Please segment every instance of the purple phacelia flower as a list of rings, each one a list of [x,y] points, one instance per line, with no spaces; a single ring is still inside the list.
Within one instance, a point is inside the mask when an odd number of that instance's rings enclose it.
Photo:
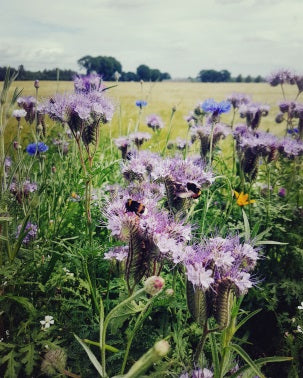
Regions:
[[[160,156],[147,150],[141,150],[143,151],[135,152],[130,154],[127,159],[122,166],[122,173],[125,178],[129,181],[137,180],[140,181],[146,180],[148,181],[152,181],[150,177],[151,173],[154,169],[162,160]]]
[[[279,141],[278,149],[281,154],[286,157],[290,158],[294,158],[295,156],[299,156],[303,155],[303,142],[301,141],[290,138],[283,138],[283,139]]]
[[[143,100],[137,100],[135,103],[135,105],[141,109],[146,106],[147,106],[147,102]]]
[[[163,121],[161,117],[155,114],[152,114],[146,117],[146,122],[147,126],[151,128],[154,131],[162,129],[164,126],[164,125]]]
[[[224,113],[228,113],[230,111],[231,107],[231,103],[228,101],[222,101],[218,103],[214,99],[210,98],[210,99],[205,100],[201,105],[202,110],[207,113],[212,113],[212,115],[216,116]]]
[[[23,232],[25,235],[22,242],[24,244],[28,244],[36,238],[38,230],[38,226],[37,225],[30,222],[28,222],[25,227]],[[16,239],[17,238],[18,238],[22,229],[22,225],[19,225],[17,229]]]
[[[115,145],[121,150],[122,155],[122,159],[125,159],[127,155],[128,149],[130,147],[131,143],[128,136],[122,136],[115,139],[114,140]]]
[[[86,93],[58,94],[50,99],[48,103],[45,104],[45,111],[52,119],[63,124],[67,123],[75,137],[78,138],[81,136],[82,140],[85,145],[95,142],[96,135],[96,131],[100,124],[109,122],[113,116],[114,108],[112,101],[107,98],[103,93],[95,91]]]
[[[134,142],[138,149],[145,141],[149,141],[147,140],[151,139],[151,135],[149,133],[145,132],[141,132],[137,131],[138,132],[131,133],[129,136],[129,140],[133,142]]]
[[[289,70],[285,69],[281,69],[269,75],[266,79],[266,80],[271,86],[275,86],[285,84],[295,84],[295,74]]]
[[[37,142],[39,143],[33,143],[28,145],[26,148],[27,153],[32,156],[38,155],[47,151],[49,148],[47,145],[42,142]]]
[[[234,109],[236,109],[240,107],[241,105],[245,105],[251,102],[251,97],[248,95],[241,93],[239,93],[235,92],[228,96],[226,100],[230,102],[232,105]]]
[[[246,124],[253,129],[259,128],[258,127],[261,121],[261,117],[264,117],[268,115],[270,107],[268,105],[256,103],[250,103],[245,105],[241,105],[239,109],[241,119],[242,118],[246,118]]]
[[[115,260],[120,262],[125,261],[126,261],[129,251],[129,247],[127,246],[119,246],[111,248],[108,252],[107,251],[104,255],[104,259],[107,260]]]
[[[189,253],[184,261],[187,271],[188,280],[196,287],[200,287],[204,291],[211,287],[216,291],[217,286],[222,282],[227,280],[238,294],[244,294],[254,284],[251,280],[250,272],[255,266],[258,259],[258,250],[254,248],[248,243],[241,244],[238,237],[226,237],[228,238],[215,237],[204,241],[204,244],[198,245],[193,248],[191,253]]]
[[[38,187],[36,182],[30,182],[30,180],[25,180],[21,185],[16,183],[16,181],[12,181],[9,188],[10,192],[14,195],[19,203],[22,203],[23,199],[29,197],[30,193],[36,192]]]
[[[80,93],[84,93],[86,94],[93,91],[103,91],[105,87],[102,83],[102,78],[100,75],[93,73],[86,75],[76,75],[74,78],[74,84],[75,92]]]
[[[26,97],[19,97],[17,101],[17,104],[26,111],[25,120],[31,124],[32,124],[35,118],[36,107],[37,105],[37,100],[32,96],[28,96]]]
[[[200,148],[200,153],[202,158],[205,158],[206,154],[210,150],[210,146],[211,132],[213,133],[213,147],[218,143],[220,139],[224,139],[227,135],[231,134],[231,128],[223,123],[217,123],[213,126],[209,124],[202,126],[191,127],[191,139],[193,143],[198,137],[201,143]]]
[[[14,110],[12,114],[12,116],[16,118],[19,122],[21,118],[26,116],[27,112],[23,109],[16,109],[18,110]]]

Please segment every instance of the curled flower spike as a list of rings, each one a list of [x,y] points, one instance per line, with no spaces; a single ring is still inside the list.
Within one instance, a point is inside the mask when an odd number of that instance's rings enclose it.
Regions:
[[[257,202],[254,200],[249,200],[248,198],[248,194],[244,194],[244,192],[238,193],[238,192],[234,190],[233,192],[237,200],[237,204],[240,206],[243,206]]]

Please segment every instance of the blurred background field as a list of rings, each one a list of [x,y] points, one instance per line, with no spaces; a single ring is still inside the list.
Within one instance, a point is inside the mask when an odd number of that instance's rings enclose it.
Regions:
[[[285,125],[275,123],[275,117],[278,112],[278,102],[282,100],[282,95],[279,87],[272,87],[266,83],[214,83],[162,82],[150,83],[145,81],[142,85],[138,82],[104,82],[107,87],[117,85],[106,92],[114,101],[116,108],[112,123],[103,127],[103,136],[114,137],[132,132],[138,120],[139,108],[134,105],[136,100],[147,100],[147,106],[142,109],[142,113],[140,118],[139,131],[152,131],[146,126],[145,117],[153,113],[161,116],[166,126],[156,140],[152,139],[151,144],[160,143],[161,149],[166,140],[172,107],[176,107],[172,126],[171,139],[178,137],[185,138],[188,130],[185,118],[198,104],[208,98],[213,98],[217,101],[223,100],[233,92],[245,93],[251,96],[253,101],[270,105],[271,109],[269,115],[263,118],[260,128],[264,130],[269,130],[278,136],[283,136],[285,131]],[[37,100],[42,101],[58,92],[73,92],[73,82],[63,81],[41,81]],[[35,96],[35,89],[32,81],[16,81],[15,86],[23,89],[22,96]],[[7,129],[7,140],[13,141],[16,133],[15,120],[11,118],[10,125]],[[295,86],[287,86],[285,94],[287,98],[295,98],[296,92]],[[25,125],[23,133],[26,143],[30,141],[28,125]],[[221,117],[222,122],[230,123],[232,118],[232,112]],[[236,116],[235,124],[245,121]]]

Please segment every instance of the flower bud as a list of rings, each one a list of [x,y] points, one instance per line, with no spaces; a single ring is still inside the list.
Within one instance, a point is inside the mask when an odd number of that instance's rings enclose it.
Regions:
[[[155,343],[154,348],[156,353],[161,357],[165,356],[168,352],[170,348],[170,347],[169,343],[165,340],[162,340]]]
[[[51,171],[53,172],[51,173],[56,173],[56,166],[52,166]]]
[[[278,194],[280,197],[284,198],[286,195],[286,189],[283,187],[279,189]]]
[[[34,83],[34,87],[37,89],[40,87],[39,80],[35,80]]]
[[[173,113],[176,112],[177,108],[175,104],[172,108],[172,111]]]
[[[16,141],[13,142],[13,147],[15,150],[19,149],[19,143]]]
[[[40,123],[37,127],[37,131],[42,132],[43,131],[43,127]]]
[[[144,286],[145,291],[149,294],[153,296],[160,292],[163,288],[165,284],[165,280],[162,277],[158,276],[151,276],[145,281]]]
[[[170,288],[165,291],[165,292],[167,296],[173,296],[174,294],[174,290]]]

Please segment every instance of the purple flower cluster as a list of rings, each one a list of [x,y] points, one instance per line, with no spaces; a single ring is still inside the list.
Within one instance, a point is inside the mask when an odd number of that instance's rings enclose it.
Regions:
[[[233,93],[227,97],[227,101],[231,103],[234,109],[236,109],[240,107],[242,105],[246,105],[250,103],[251,101],[251,100],[250,96],[246,95],[246,94],[234,92],[235,93]]]
[[[39,143],[33,143],[28,145],[26,148],[27,153],[32,156],[38,155],[42,153],[47,151],[49,148],[47,145],[42,142],[37,142]]]
[[[67,123],[76,138],[81,137],[85,145],[87,145],[95,141],[96,130],[100,123],[107,123],[112,119],[114,108],[113,103],[101,92],[93,91],[88,93],[58,94],[49,100],[45,105],[45,111],[52,119],[63,124]]]
[[[137,147],[138,148],[146,141],[150,140],[151,139],[151,135],[149,133],[145,132],[141,132],[137,131],[138,132],[131,133],[129,136],[129,140],[134,143]]]
[[[141,182],[145,180],[148,181],[152,181],[151,174],[155,167],[161,163],[161,157],[157,154],[151,152],[147,150],[143,150],[139,152],[135,151],[128,156],[128,160],[123,163],[122,168],[122,174],[128,181],[132,181],[136,180]]]
[[[278,147],[278,151],[280,152],[282,156],[293,159],[294,157],[303,155],[303,143],[301,140],[297,140],[292,138],[286,137],[279,141]]]
[[[129,242],[134,239],[142,241],[136,247],[144,249],[140,252],[143,252],[147,261],[151,257],[157,261],[161,260],[164,258],[172,259],[173,254],[184,250],[187,242],[191,239],[191,227],[180,222],[176,222],[165,209],[159,209],[158,202],[161,194],[155,196],[155,185],[146,183],[143,186],[131,185],[126,189],[122,189],[108,201],[104,211],[107,221],[107,227],[111,232],[112,236],[123,242]],[[121,256],[122,250],[118,249],[111,252],[108,258],[113,254]]]
[[[167,145],[167,148],[170,149],[177,148],[175,149],[181,150],[181,151],[186,149],[186,146],[190,146],[190,143],[184,139],[177,137],[175,141],[169,141]]]
[[[32,124],[35,118],[36,105],[37,103],[36,99],[32,96],[28,96],[26,97],[19,97],[17,101],[17,104],[26,111],[25,120],[31,124]]]
[[[242,244],[238,236],[230,237],[225,238],[217,237],[205,240],[204,244],[197,245],[192,247],[191,252],[184,257],[183,263],[186,267],[188,280],[196,287],[198,287],[205,291],[211,288],[216,292],[221,282],[228,282],[238,295],[245,294],[249,288],[253,286],[250,273],[254,268],[258,259],[258,251],[248,243]]]
[[[109,251],[104,254],[104,259],[109,260],[115,260],[121,262],[126,260],[129,253],[129,247],[128,245],[126,246],[119,246],[111,248]]]
[[[216,123],[213,127],[210,123],[203,126],[198,125],[191,128],[191,139],[193,143],[197,139],[199,139],[201,144],[200,149],[201,157],[205,157],[207,153],[210,149],[210,139],[212,130],[213,128],[213,143],[214,147],[222,137],[223,140],[227,135],[231,134],[231,128],[223,123]]]
[[[146,122],[147,126],[151,128],[154,131],[162,129],[164,126],[164,125],[163,121],[161,117],[155,114],[152,114],[146,117]]]
[[[26,116],[27,114],[27,112],[23,109],[17,109],[13,111],[12,116],[16,118],[18,122],[19,121],[20,121],[21,118]]]
[[[277,71],[270,74],[266,79],[268,83],[272,86],[276,86],[284,84],[292,84],[292,85],[296,83],[295,78],[296,75],[291,71],[286,69],[281,69]]]
[[[28,244],[36,238],[38,231],[38,227],[37,225],[30,222],[28,222],[25,227],[23,233],[24,231],[25,235],[22,242],[25,244]],[[18,238],[22,229],[22,225],[19,225],[17,229],[16,238]]]
[[[100,75],[93,73],[86,75],[76,75],[74,78],[74,84],[75,92],[78,93],[84,93],[86,94],[93,91],[100,91],[104,90],[104,86],[102,83],[102,78]]]
[[[269,106],[264,104],[254,103],[247,103],[249,104],[242,105],[239,107],[240,117],[242,118],[246,118],[246,124],[253,129],[259,128],[258,127],[261,121],[261,118],[267,116],[269,112]]]
[[[9,189],[11,193],[15,196],[19,203],[22,203],[23,198],[25,198],[29,197],[30,193],[36,192],[38,187],[36,182],[30,182],[30,180],[26,180],[20,185],[19,185],[14,181],[11,183]]]

